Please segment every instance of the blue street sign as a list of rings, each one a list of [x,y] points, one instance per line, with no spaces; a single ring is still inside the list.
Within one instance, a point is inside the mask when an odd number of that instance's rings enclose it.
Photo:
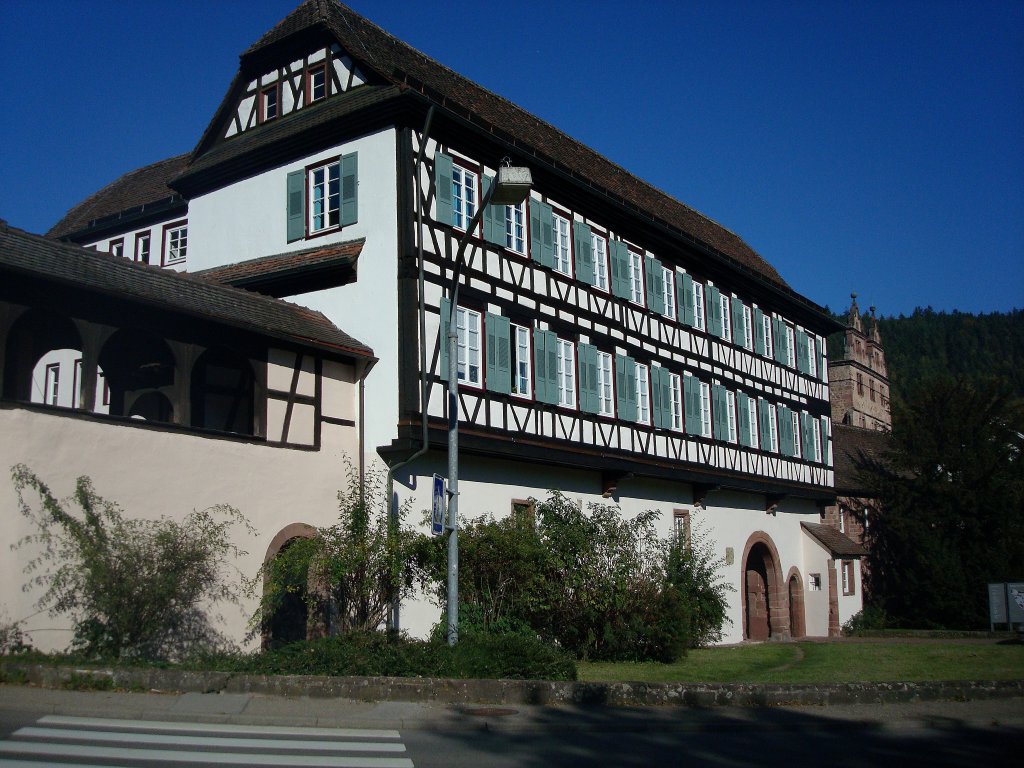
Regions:
[[[445,483],[444,478],[434,473],[433,478],[432,503],[432,535],[439,536],[443,534],[446,505],[445,492]]]

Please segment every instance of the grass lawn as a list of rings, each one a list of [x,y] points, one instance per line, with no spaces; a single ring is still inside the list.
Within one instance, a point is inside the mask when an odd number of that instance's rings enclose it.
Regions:
[[[692,650],[684,660],[671,664],[645,663],[578,663],[579,680],[611,682],[700,682],[807,683],[953,680],[969,679],[986,680],[1024,679],[1024,646],[950,641],[936,642],[886,642],[772,643]]]

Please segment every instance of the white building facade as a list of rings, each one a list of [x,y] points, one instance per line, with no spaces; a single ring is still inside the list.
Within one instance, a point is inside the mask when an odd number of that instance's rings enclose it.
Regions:
[[[725,641],[825,634],[860,608],[859,563],[811,533],[834,494],[826,337],[838,328],[819,306],[793,291],[769,264],[732,233],[639,180],[566,135],[424,56],[333,0],[308,0],[242,55],[239,72],[195,151],[125,176],[69,214],[49,235],[137,259],[147,237],[149,262],[271,294],[321,312],[373,349],[378,361],[366,382],[361,460],[394,466],[399,500],[430,508],[430,475],[445,472],[448,413],[446,328],[459,241],[468,238],[457,306],[461,515],[508,514],[514,505],[557,489],[583,504],[617,502],[626,514],[656,508],[666,537],[688,516],[706,525],[733,588]],[[530,168],[535,186],[520,206],[488,206],[479,228],[465,230],[504,160]],[[420,602],[401,607],[401,628],[423,636],[438,617],[437,607]],[[838,560],[841,575],[856,587],[829,590]]]

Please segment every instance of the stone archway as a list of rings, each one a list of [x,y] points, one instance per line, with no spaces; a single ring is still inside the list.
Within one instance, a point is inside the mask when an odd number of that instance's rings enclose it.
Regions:
[[[798,569],[794,567],[790,569],[787,581],[787,592],[789,607],[789,625],[791,637],[798,638],[806,635],[805,613],[803,589],[803,579]]]
[[[771,539],[766,533],[759,531],[751,535],[746,544],[742,561],[743,574],[741,590],[744,628],[744,639],[757,640],[788,637],[790,633],[790,620],[786,590],[782,577],[777,549]]]
[[[307,639],[310,635],[310,621],[309,608],[306,598],[307,583],[299,583],[298,589],[288,592],[272,615],[264,617],[262,629],[262,645],[264,649],[277,648],[292,642]],[[312,538],[316,533],[316,529],[304,523],[296,523],[287,526],[276,535],[268,547],[264,562],[264,590],[267,590],[268,567],[276,557],[300,540]]]

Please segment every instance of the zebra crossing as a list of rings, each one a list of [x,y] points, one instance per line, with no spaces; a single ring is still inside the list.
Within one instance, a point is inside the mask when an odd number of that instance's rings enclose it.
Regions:
[[[330,766],[336,768],[414,768],[412,760],[404,756],[405,747],[397,730],[265,726],[115,719],[48,715],[41,718],[33,725],[20,728],[0,743],[0,768],[40,768],[45,765],[66,768],[115,768],[178,765],[194,768],[225,766],[273,766],[309,768]]]

